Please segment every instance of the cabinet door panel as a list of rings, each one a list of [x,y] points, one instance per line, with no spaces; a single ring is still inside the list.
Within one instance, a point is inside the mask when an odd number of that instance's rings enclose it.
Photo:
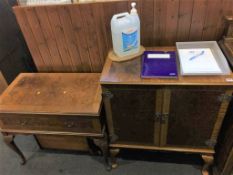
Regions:
[[[170,103],[170,107],[168,123],[167,137],[166,144],[174,146],[188,146],[207,147],[207,143],[211,136],[220,108],[222,102],[218,99],[220,95],[225,93],[225,91],[217,89],[171,89]]]
[[[112,118],[113,122],[114,133],[118,139],[117,141],[125,142],[146,143],[154,143],[154,127],[155,105],[156,90],[150,89],[139,89],[127,88],[125,89],[110,89],[113,96],[111,99]]]
[[[113,97],[112,102],[113,104],[117,104],[117,107],[123,109],[135,109],[135,107],[138,107],[138,110],[143,111],[150,111],[155,109],[155,91],[151,90],[148,90],[148,93],[146,90],[128,89],[118,89],[120,90],[115,90],[113,91],[114,95],[114,99]]]

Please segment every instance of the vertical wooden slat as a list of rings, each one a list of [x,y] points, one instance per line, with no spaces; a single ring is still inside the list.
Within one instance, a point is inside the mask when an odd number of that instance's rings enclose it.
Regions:
[[[163,0],[157,0],[158,7],[159,13],[159,20],[158,24],[154,24],[157,25],[158,25],[159,31],[159,45],[166,45],[167,42],[165,38],[166,32],[166,26],[167,10],[167,2]]]
[[[181,42],[184,41],[188,41],[192,18],[193,8],[193,4],[194,0],[180,0],[179,7],[179,13],[177,34],[177,38],[176,40]]]
[[[106,31],[105,22],[104,13],[104,9],[103,4],[100,4],[99,7],[101,18],[100,17],[101,23],[101,30],[100,30],[102,34],[103,37],[102,40],[104,47],[104,60],[105,60],[109,51],[108,47],[109,49],[108,38],[108,34],[106,34],[110,32]],[[105,64],[105,61],[104,62]]]
[[[54,34],[50,25],[48,18],[47,12],[45,8],[46,7],[37,7],[36,9],[35,7],[36,14],[38,18],[41,28],[45,38],[45,40],[47,43],[48,48],[51,55],[52,64],[51,67],[52,67],[54,71],[58,72],[60,71],[64,71],[64,69],[60,54],[59,53],[57,45]]]
[[[95,22],[95,26],[97,36],[98,44],[99,49],[100,57],[101,66],[103,67],[108,51],[106,48],[108,47],[107,44],[107,37],[104,25],[103,16],[103,8],[102,4],[97,4],[97,3],[92,5],[92,9]]]
[[[217,28],[218,20],[220,16],[221,18],[221,12],[222,2],[219,0],[208,0],[208,4],[207,6],[205,22],[202,36],[202,40],[214,40]]]
[[[177,29],[178,19],[179,4],[179,0],[167,0],[167,9],[166,26],[166,33],[165,35],[166,45],[174,45],[176,40]]]
[[[204,24],[205,17],[206,13],[207,4],[207,0],[194,0],[193,11],[192,17],[192,21],[189,36],[189,40],[197,41],[202,39],[202,35]]]
[[[32,33],[31,28],[27,25],[29,25],[24,11],[24,8],[18,7],[14,7],[14,12],[16,16],[17,20],[22,32],[27,43],[27,45],[30,50],[30,52],[33,58],[35,64],[38,70],[43,72],[48,70],[43,60],[34,37]]]
[[[207,6],[205,22],[203,32],[202,40],[214,40],[215,38],[216,31],[218,22],[219,17],[220,19],[222,3],[220,0],[208,0],[208,4]]]
[[[142,40],[141,38],[142,45],[147,46],[153,45],[153,39],[154,19],[154,1],[148,0],[144,0],[142,4],[141,12],[141,16],[142,20],[140,21],[141,23],[141,30]]]
[[[153,29],[153,45],[155,46],[159,46],[160,44],[161,36],[159,25],[161,23],[160,19],[162,18],[160,18],[161,12],[161,1],[159,0],[154,0],[154,14]]]
[[[47,11],[50,24],[55,37],[58,49],[61,56],[62,61],[65,71],[70,72],[74,71],[75,70],[72,65],[71,58],[67,47],[67,43],[65,37],[63,29],[61,25],[59,16],[57,11],[57,7],[55,6],[47,6],[46,9]]]
[[[112,16],[116,13],[116,9],[112,3],[110,2],[105,2],[107,3],[103,3],[104,16],[105,24],[104,23],[107,34],[108,48],[109,49],[113,48],[112,47],[112,42],[111,31],[110,24]]]
[[[60,20],[64,33],[67,43],[67,47],[71,57],[71,61],[75,72],[82,72],[83,70],[82,65],[82,61],[80,56],[78,50],[75,39],[75,35],[73,31],[72,24],[68,8],[71,6],[58,6],[57,9],[59,14]]]
[[[116,10],[116,13],[130,12],[130,9],[128,9],[128,1],[119,1],[121,2],[116,2],[115,6]]]
[[[87,42],[89,50],[91,62],[92,68],[92,72],[100,72],[102,69],[99,49],[98,42],[98,38],[95,27],[95,22],[93,17],[93,13],[91,9],[91,5],[89,4],[84,4],[80,6],[80,9],[84,24],[82,25],[84,25],[86,29],[85,31],[85,35]]]
[[[46,40],[45,41],[44,35],[41,29],[40,23],[36,15],[35,9],[36,7],[28,7],[24,8],[25,13],[28,20],[29,25],[31,29],[34,36],[39,49],[43,60],[47,67],[49,71],[50,71],[54,70],[52,68],[53,61],[52,63],[51,57]]]
[[[82,61],[83,69],[84,72],[91,72],[91,65],[90,56],[88,51],[88,47],[85,35],[85,29],[83,24],[83,20],[81,16],[80,10],[78,6],[70,6],[69,10],[70,12],[71,19],[73,27],[75,38],[77,44],[76,44],[79,50],[80,56]]]

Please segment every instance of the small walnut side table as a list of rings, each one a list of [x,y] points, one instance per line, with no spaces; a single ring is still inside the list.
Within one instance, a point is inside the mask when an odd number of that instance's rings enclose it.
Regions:
[[[76,73],[24,73],[19,75],[11,85],[5,91],[0,98],[0,130],[3,134],[5,143],[20,156],[23,165],[26,161],[25,157],[16,145],[14,141],[15,134],[30,134],[40,136],[62,136],[74,139],[76,140],[75,148],[81,150],[86,150],[90,149],[90,141],[98,147],[103,154],[106,166],[109,168],[108,161],[108,145],[104,127],[105,128],[101,111],[102,107],[101,89],[99,83],[100,74],[96,73],[84,73],[80,74]],[[63,142],[62,144],[67,144]]]

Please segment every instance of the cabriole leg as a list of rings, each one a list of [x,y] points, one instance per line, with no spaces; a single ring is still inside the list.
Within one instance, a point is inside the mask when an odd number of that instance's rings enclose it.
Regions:
[[[103,155],[105,164],[107,170],[110,171],[111,169],[111,167],[109,163],[109,151],[108,142],[106,137],[102,138],[94,139],[93,140],[96,145],[97,146],[99,147]]]
[[[110,150],[111,160],[111,164],[112,168],[116,168],[118,165],[116,160],[116,156],[119,154],[120,150],[121,149],[115,149],[111,148]]]
[[[20,150],[17,146],[14,141],[14,137],[15,137],[13,134],[3,133],[2,132],[4,141],[8,146],[8,147],[16,153],[18,154],[21,159],[21,163],[23,166],[26,162],[26,160],[24,156]]]
[[[209,175],[210,173],[209,172],[210,168],[212,165],[214,161],[213,155],[202,155],[202,158],[204,162],[204,165],[202,171],[202,175]]]

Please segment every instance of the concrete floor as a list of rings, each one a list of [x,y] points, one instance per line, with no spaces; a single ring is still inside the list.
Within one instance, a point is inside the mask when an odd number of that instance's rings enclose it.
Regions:
[[[74,154],[69,153],[40,150],[32,136],[16,136],[16,143],[21,149],[25,155],[28,161],[26,165],[22,166],[19,164],[19,160],[17,156],[4,144],[2,140],[2,136],[0,136],[0,175],[94,175],[92,174],[99,175],[201,175],[200,166],[190,164],[174,163],[158,162],[150,161],[117,159],[120,165],[117,169],[107,172],[103,166],[101,157],[95,156],[90,156],[81,154],[73,153]]]

